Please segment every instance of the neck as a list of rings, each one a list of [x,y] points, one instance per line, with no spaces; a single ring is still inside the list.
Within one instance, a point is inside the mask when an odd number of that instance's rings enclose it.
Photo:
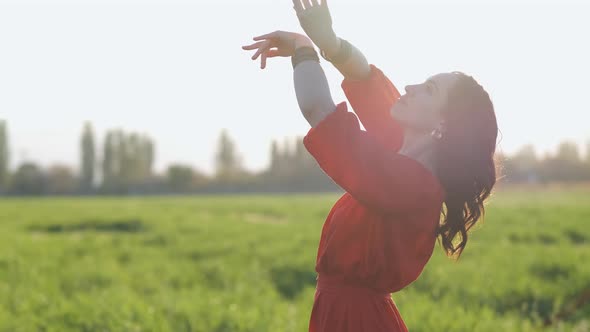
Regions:
[[[399,153],[409,157],[417,161],[434,173],[435,165],[434,141],[429,132],[413,130],[407,127],[404,131],[404,141]]]

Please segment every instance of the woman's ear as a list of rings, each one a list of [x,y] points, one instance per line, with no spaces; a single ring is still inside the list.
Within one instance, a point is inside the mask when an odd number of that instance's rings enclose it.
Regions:
[[[436,139],[438,140],[442,138],[446,130],[446,126],[444,120],[438,124],[438,126],[431,132],[431,136]]]

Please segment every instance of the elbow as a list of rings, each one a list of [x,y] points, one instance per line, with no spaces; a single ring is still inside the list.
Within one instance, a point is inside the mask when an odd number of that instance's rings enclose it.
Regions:
[[[315,116],[313,115],[318,112],[319,106],[320,105],[319,100],[318,100],[314,98],[310,98],[309,96],[297,94],[297,100],[299,108],[302,114],[308,121]]]
[[[329,114],[329,112],[316,111],[312,113],[311,112],[309,122],[312,127],[316,127],[319,123],[321,123],[323,119],[327,117]]]
[[[315,127],[330,113],[322,111],[321,109],[316,107],[317,108],[301,108],[301,111],[304,117],[310,125],[311,127]]]
[[[314,126],[313,122],[314,123],[313,109],[308,107],[300,107],[301,112],[304,117],[309,124],[313,127]]]
[[[302,109],[306,118],[310,123],[313,128],[318,124],[330,114],[336,111],[337,106],[333,102],[331,98],[328,100],[324,100],[316,105],[315,107],[304,110]]]
[[[320,98],[322,99],[310,100],[312,99],[302,100],[297,100],[300,102],[298,103],[302,114],[312,127],[314,127],[318,124],[327,116],[331,113],[335,111],[336,106],[331,98]]]

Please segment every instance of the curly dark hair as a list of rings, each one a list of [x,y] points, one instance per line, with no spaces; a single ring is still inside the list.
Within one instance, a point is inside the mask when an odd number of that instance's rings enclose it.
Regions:
[[[441,213],[442,218],[437,231],[437,235],[447,255],[458,259],[465,248],[468,238],[468,232],[485,213],[484,201],[490,196],[497,179],[497,172],[495,154],[498,128],[493,105],[488,94],[474,78],[461,72],[452,72],[460,77],[449,93],[449,98],[442,112],[445,125],[445,129],[441,138],[437,141],[435,151],[437,162],[436,174],[447,193]]]

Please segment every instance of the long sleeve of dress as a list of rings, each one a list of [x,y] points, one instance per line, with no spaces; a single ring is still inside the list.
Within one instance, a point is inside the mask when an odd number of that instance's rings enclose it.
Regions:
[[[390,80],[376,66],[371,64],[370,67],[370,73],[367,79],[361,80],[344,79],[341,86],[350,104],[368,133],[376,139],[379,143],[388,148],[398,152],[403,143],[403,130],[399,123],[392,118],[390,111],[393,106],[400,96],[400,93]]]
[[[389,146],[378,143],[378,138],[361,129],[356,114],[347,111],[347,106],[344,102],[337,105],[336,110],[328,115],[315,127],[311,128],[304,138],[304,145],[327,175],[362,204],[376,211],[386,214],[406,213],[420,208],[420,205],[438,198],[440,187],[435,183],[425,185],[425,179],[433,179],[429,171],[414,160],[406,156],[399,154]]]

